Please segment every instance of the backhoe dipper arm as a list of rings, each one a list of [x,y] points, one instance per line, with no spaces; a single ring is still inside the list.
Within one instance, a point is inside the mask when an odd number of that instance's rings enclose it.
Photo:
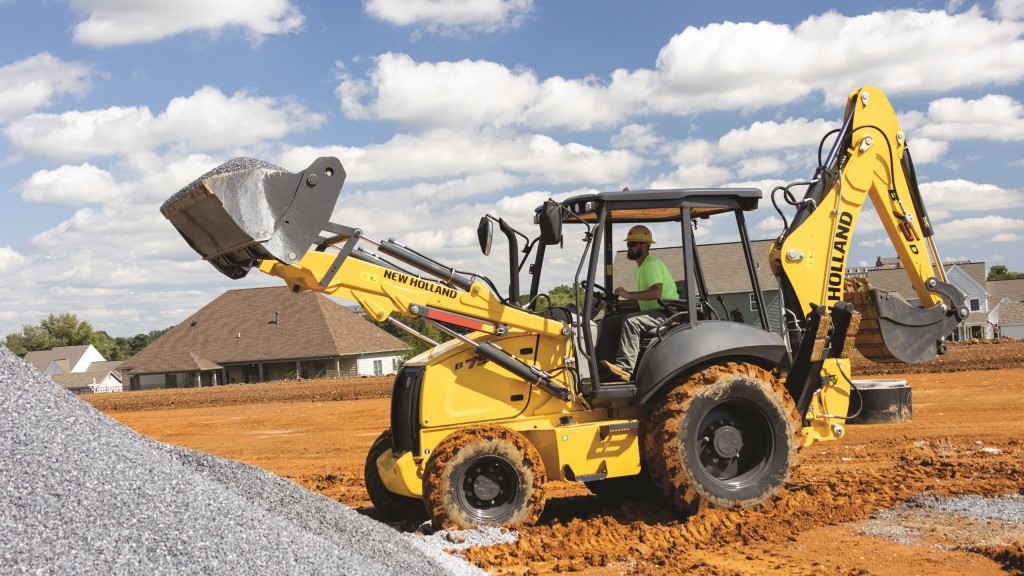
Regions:
[[[820,303],[831,309],[849,291],[861,293],[846,295],[863,314],[857,346],[873,361],[925,361],[945,352],[945,338],[967,314],[960,291],[947,283],[932,237],[933,231],[924,208],[907,146],[907,139],[885,94],[875,87],[865,87],[850,93],[843,123],[829,155],[800,204],[793,222],[773,246],[769,257],[772,269],[780,279],[787,308],[797,314],[801,320]],[[846,268],[851,241],[862,207],[869,197],[915,290],[920,307],[910,305],[898,295],[873,290],[869,293],[863,283],[847,283]]]

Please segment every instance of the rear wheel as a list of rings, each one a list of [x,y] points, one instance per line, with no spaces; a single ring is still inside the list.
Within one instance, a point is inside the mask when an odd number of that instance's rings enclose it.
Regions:
[[[421,520],[426,518],[427,514],[422,500],[392,493],[385,486],[377,468],[377,461],[382,454],[393,449],[390,428],[381,433],[372,445],[367,455],[364,467],[364,482],[371,501],[380,519],[389,522],[405,520]]]
[[[756,366],[736,362],[711,367],[693,375],[670,391],[662,404],[652,411],[646,437],[647,460],[652,475],[662,494],[682,512],[694,512],[703,501],[721,507],[752,507],[765,502],[780,489],[796,462],[800,421],[794,406],[784,388],[770,373]]]
[[[434,528],[470,528],[481,525],[534,524],[543,510],[545,497],[542,487],[545,477],[544,467],[537,451],[523,435],[504,427],[495,425],[480,425],[461,429],[448,436],[436,447],[426,465],[424,475],[424,500]]]

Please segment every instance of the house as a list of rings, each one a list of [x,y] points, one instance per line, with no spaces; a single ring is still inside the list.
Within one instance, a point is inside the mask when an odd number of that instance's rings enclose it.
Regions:
[[[49,350],[28,352],[24,357],[24,361],[50,377],[64,388],[77,394],[92,393],[119,392],[123,390],[121,374],[119,370],[120,361],[107,361],[98,350],[90,344],[84,345],[57,347]]]
[[[56,374],[51,376],[52,380],[65,389],[76,394],[119,392],[123,391],[123,386],[120,374],[112,369],[105,371],[97,371]]]
[[[999,336],[1005,336],[1020,339],[1024,338],[1024,279],[988,280],[987,285],[991,307],[989,318],[993,331],[998,330]]]
[[[24,361],[34,367],[43,374],[50,376],[57,374],[65,374],[86,372],[94,362],[105,362],[106,360],[98,350],[90,344],[81,345],[56,347],[49,350],[28,352],[24,357]]]
[[[989,322],[988,298],[986,288],[986,268],[984,262],[967,262],[943,263],[947,281],[961,291],[965,296],[969,311],[969,316],[952,334],[953,340],[966,340],[974,338],[985,339],[993,337],[993,329]],[[919,305],[919,301],[905,269],[891,259],[879,259],[880,267],[853,269],[848,270],[847,276],[866,277],[873,288],[889,291],[895,291],[912,304]]]
[[[741,244],[737,242],[699,245],[697,251],[710,298],[710,303],[720,317],[744,322],[751,325],[759,325],[757,302],[751,285]],[[768,256],[773,240],[757,240],[750,243],[758,279],[765,303],[770,330],[781,335],[783,328],[780,293],[777,282],[768,265]],[[649,253],[663,261],[681,289],[680,294],[682,298],[682,283],[685,276],[682,250],[678,247],[660,247],[652,246]],[[613,263],[613,286],[608,289],[621,286],[634,291],[636,264],[627,259],[625,251],[616,253]]]
[[[404,342],[382,330],[359,315],[324,295],[307,291],[296,293],[282,287],[241,289],[228,291],[167,332],[122,365],[131,390],[203,386],[288,379],[377,375],[394,373],[406,348]]]

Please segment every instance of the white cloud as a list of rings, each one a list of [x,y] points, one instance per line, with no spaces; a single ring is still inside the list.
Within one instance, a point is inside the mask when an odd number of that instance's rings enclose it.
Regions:
[[[782,174],[786,173],[788,167],[787,163],[777,156],[756,156],[739,160],[737,168],[737,173],[739,177],[748,178],[754,176],[777,174]]]
[[[648,162],[642,157],[627,150],[603,150],[575,143],[561,143],[545,135],[511,135],[503,133],[484,133],[436,129],[417,134],[399,134],[387,142],[362,148],[338,147],[315,148],[305,147],[292,148],[282,153],[279,164],[294,169],[304,168],[315,158],[321,156],[336,156],[341,160],[347,174],[346,185],[371,182],[391,182],[409,180],[449,179],[475,173],[506,172],[526,182],[564,183],[581,182],[617,185],[628,180],[633,173]]]
[[[986,239],[993,239],[997,236],[1001,236],[1003,241],[1013,241],[1021,237],[1020,230],[1024,229],[1024,219],[1006,217],[990,215],[989,216],[959,219],[941,223],[936,226],[936,236],[941,238],[943,242],[975,238]]]
[[[1017,232],[1004,232],[1002,233],[998,233],[993,236],[992,240],[996,242],[1017,242],[1024,239],[1024,234]]]
[[[843,103],[851,88],[870,83],[883,87],[888,93],[927,92],[1014,82],[1024,77],[1024,43],[1020,24],[986,19],[978,8],[957,14],[895,10],[850,17],[833,12],[810,17],[793,28],[768,22],[712,24],[702,28],[690,27],[677,35],[660,51],[656,70],[616,71],[613,84],[632,87],[649,96],[648,108],[668,113],[687,113],[704,110],[754,109],[797,101],[820,90],[832,104]],[[956,37],[958,42],[953,47],[947,39]],[[931,73],[941,68],[943,74]]]
[[[994,7],[997,15],[1001,18],[1007,20],[1015,20],[1017,21],[1024,20],[1024,0],[996,0]]]
[[[367,13],[373,18],[399,26],[422,26],[426,31],[443,35],[456,34],[460,31],[481,31],[488,32],[517,27],[525,16],[533,11],[533,0],[365,0],[364,7]]]
[[[635,124],[631,124],[623,127],[616,135],[612,137],[610,142],[613,146],[621,148],[627,148],[642,152],[661,145],[665,139],[657,134],[652,124],[639,125]]]
[[[73,37],[76,42],[96,47],[103,47],[150,42],[186,32],[203,31],[215,33],[227,28],[241,28],[256,42],[265,35],[293,32],[301,28],[305,17],[287,0],[151,0],[144,2],[116,0],[71,0],[72,7],[87,15],[86,19],[74,26]]]
[[[833,12],[808,18],[795,27],[771,23],[715,23],[701,28],[690,27],[673,37],[661,50],[653,69],[616,70],[605,80],[594,77],[571,79],[556,77],[540,80],[531,70],[513,70],[494,62],[476,61],[421,63],[406,55],[387,53],[378,57],[366,80],[343,76],[337,91],[344,111],[352,118],[383,118],[418,126],[504,126],[565,127],[582,130],[617,125],[636,117],[655,114],[688,115],[714,110],[754,110],[801,101],[816,93],[824,93],[829,105],[844,105],[850,89],[873,82],[891,94],[936,92],[954,89],[1008,84],[1024,79],[1024,23],[986,19],[977,7],[958,14],[895,10],[850,17]]]
[[[117,197],[123,193],[111,174],[89,163],[76,166],[65,165],[53,170],[39,170],[19,185],[21,197],[26,201],[62,204],[72,204],[97,203]]]
[[[88,111],[71,111],[60,114],[33,114],[10,124],[5,131],[13,146],[28,155],[63,161],[72,161],[149,149],[168,143],[180,143],[192,150],[214,150],[224,147],[241,147],[279,138],[291,132],[320,125],[325,120],[322,115],[312,113],[294,100],[252,96],[244,92],[237,92],[229,98],[214,87],[204,86],[188,97],[179,97],[170,101],[165,111],[156,116],[146,107],[117,107]]]
[[[943,98],[930,103],[927,115],[928,121],[920,128],[920,133],[926,136],[948,140],[979,138],[1001,141],[1024,141],[1024,105],[1008,96],[991,94],[975,100],[965,100],[961,98]]]
[[[0,122],[9,121],[51,104],[56,96],[64,94],[81,95],[89,90],[92,72],[89,66],[81,63],[65,62],[49,54],[44,52],[14,63],[0,67]]]
[[[958,179],[935,182],[921,183],[920,187],[924,202],[933,221],[952,215],[957,215],[965,212],[992,211],[1017,208],[1024,205],[1024,191],[1005,189],[994,185],[972,182]]]
[[[14,250],[8,245],[0,247],[0,274],[6,275],[23,266],[26,262],[26,258]]]
[[[732,130],[719,139],[718,146],[721,152],[731,157],[743,156],[753,152],[776,151],[786,148],[800,147],[812,151],[816,150],[821,138],[830,130],[836,127],[835,122],[828,122],[822,119],[810,120],[803,118],[791,118],[781,123],[773,121],[755,122],[748,127]]]
[[[593,78],[572,81],[557,76],[540,83],[532,71],[521,69],[513,70],[495,62],[462,60],[457,62],[419,63],[404,54],[386,53],[378,57],[368,80],[355,80],[343,74],[337,92],[343,109],[349,117],[357,119],[374,118],[392,120],[419,127],[529,126],[542,128],[564,126],[583,129],[612,124],[622,116],[622,111],[613,98]],[[369,102],[362,101],[367,94],[373,97]]]
[[[946,154],[950,146],[949,142],[927,138],[908,138],[908,146],[915,165],[922,164],[936,163]]]
[[[753,230],[765,236],[771,236],[780,234],[783,229],[783,222],[781,218],[776,215],[772,215],[764,218],[753,227]]]

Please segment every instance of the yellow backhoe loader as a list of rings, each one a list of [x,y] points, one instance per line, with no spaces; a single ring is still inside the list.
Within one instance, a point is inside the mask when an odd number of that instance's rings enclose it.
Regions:
[[[852,388],[847,349],[855,344],[877,361],[924,361],[944,352],[947,336],[967,314],[962,294],[946,282],[917,186],[906,138],[884,93],[870,86],[851,93],[841,127],[821,140],[834,142],[811,180],[772,191],[796,208],[772,247],[768,263],[781,288],[780,318],[769,317],[745,225],[745,213],[756,209],[763,193],[751,188],[703,188],[604,192],[545,202],[535,212],[538,235],[532,239],[500,219],[485,214],[477,231],[484,254],[490,251],[495,223],[508,242],[510,282],[504,295],[486,276],[450,267],[393,240],[371,240],[360,228],[329,221],[346,175],[338,159],[321,157],[300,174],[248,158],[233,159],[185,187],[162,206],[163,213],[202,257],[231,278],[242,278],[253,267],[283,280],[293,291],[313,290],[359,303],[369,319],[422,318],[451,337],[405,363],[394,379],[389,427],[374,443],[366,459],[366,485],[374,505],[387,519],[427,514],[438,527],[534,523],[544,508],[544,481],[584,482],[599,498],[621,498],[649,486],[685,514],[702,505],[753,507],[773,496],[788,478],[799,447],[844,435]],[[650,225],[680,265],[679,300],[661,301],[668,318],[643,336],[641,351],[630,381],[610,380],[603,375],[594,348],[603,323],[624,308],[609,291],[621,229],[637,224]],[[869,196],[916,290],[915,302],[845,279],[846,260],[860,210]],[[721,264],[699,260],[695,230],[735,228],[758,317],[754,324],[735,322],[712,304],[705,273]],[[556,245],[573,254],[579,298],[572,306],[550,306],[540,288],[546,253]],[[519,275],[531,257],[529,291],[521,295]],[[808,189],[799,201],[792,191],[803,184]]]

